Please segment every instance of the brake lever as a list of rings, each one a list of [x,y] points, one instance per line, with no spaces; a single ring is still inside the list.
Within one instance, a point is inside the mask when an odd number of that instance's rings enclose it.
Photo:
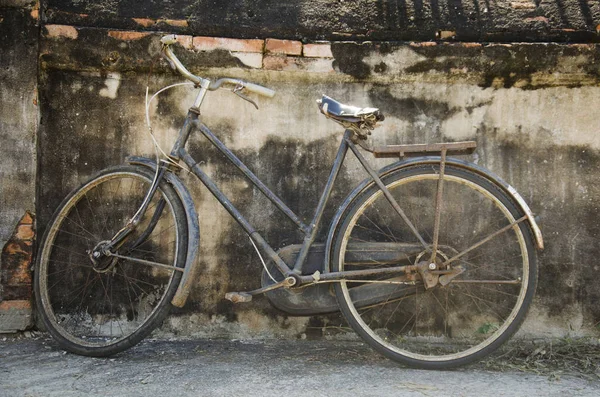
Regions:
[[[241,98],[253,104],[256,109],[260,109],[259,108],[256,102],[250,98],[240,92],[245,87],[242,85],[238,85],[231,91],[235,94]]]

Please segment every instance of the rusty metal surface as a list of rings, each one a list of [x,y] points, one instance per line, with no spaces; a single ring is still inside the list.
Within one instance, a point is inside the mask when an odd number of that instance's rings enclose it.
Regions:
[[[475,141],[465,141],[463,142],[444,143],[424,144],[392,145],[373,147],[371,150],[376,158],[412,157],[435,154],[441,153],[444,149],[448,155],[465,155],[472,154],[475,150],[477,145]]]
[[[441,151],[441,155],[439,177],[438,181],[436,198],[435,207],[435,216],[433,237],[432,252],[430,262],[435,263],[437,252],[439,236],[440,220],[441,216],[442,200],[444,181],[445,168],[446,160],[447,148],[443,147]]]
[[[452,281],[459,275],[463,273],[465,270],[464,266],[458,265],[460,266],[453,267],[449,272],[444,274],[439,277],[439,282],[442,286],[446,286],[447,285]]]
[[[430,261],[423,261],[418,263],[416,267],[426,289],[430,289],[435,287],[438,283],[439,278],[439,274],[429,271],[436,269],[430,269]]]
[[[305,286],[301,288],[287,289],[282,288],[266,292],[265,294],[273,306],[285,312],[295,315],[313,315],[329,313],[338,311],[337,302],[329,283],[322,283]],[[366,264],[375,260],[380,264],[395,264],[408,260],[410,255],[423,249],[419,244],[399,243],[368,243],[366,244],[351,244],[348,254],[348,262],[354,264]],[[366,305],[374,303],[384,297],[393,296],[397,298],[407,293],[406,289],[399,288],[399,284],[387,285],[378,283],[363,286],[352,289],[353,301]],[[318,271],[324,273],[325,244],[313,244],[307,256],[305,264],[305,274],[311,275]],[[278,253],[286,263],[294,263],[301,248],[300,244],[283,247]],[[275,284],[264,270],[261,280],[263,287]],[[267,263],[269,270],[279,280],[283,277],[276,273],[276,267],[271,263]],[[414,281],[414,277],[408,277],[406,281]],[[416,287],[412,286],[413,292]]]

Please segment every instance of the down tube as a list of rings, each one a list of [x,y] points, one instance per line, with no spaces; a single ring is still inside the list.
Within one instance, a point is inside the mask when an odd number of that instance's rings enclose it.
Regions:
[[[281,258],[259,233],[255,229],[233,204],[220,190],[207,174],[203,172],[194,159],[189,155],[185,149],[181,149],[179,153],[184,162],[191,168],[193,172],[207,188],[211,193],[223,206],[238,223],[248,234],[252,240],[258,244],[264,251],[268,257],[272,259],[282,274],[287,276],[292,272]]]

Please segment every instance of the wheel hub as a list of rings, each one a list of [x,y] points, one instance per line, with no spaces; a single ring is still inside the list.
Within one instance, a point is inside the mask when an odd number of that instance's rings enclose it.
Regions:
[[[108,250],[106,248],[111,241],[106,240],[98,243],[89,253],[89,257],[92,263],[94,271],[101,273],[106,273],[112,270],[116,264],[118,258],[111,256],[107,255]]]
[[[432,263],[429,259],[428,255],[432,255],[429,251],[425,250],[418,254],[415,260],[415,264],[417,267],[417,271],[421,277],[426,290],[437,286],[440,280],[440,275],[444,274],[447,272],[451,272],[451,265],[442,265],[450,257],[438,249],[435,260]],[[421,259],[426,258],[426,261]]]

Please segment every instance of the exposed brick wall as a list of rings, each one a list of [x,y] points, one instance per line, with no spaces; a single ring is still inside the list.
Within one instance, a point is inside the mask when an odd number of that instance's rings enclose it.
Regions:
[[[39,115],[37,82],[37,66],[40,14],[40,1],[14,0],[0,0],[0,86],[0,136],[2,152],[0,156],[0,271],[0,332],[11,332],[24,329],[31,325],[31,276],[30,272],[35,233],[33,216],[26,210],[35,208],[35,194],[37,163],[36,148]]]
[[[220,37],[213,37],[182,35],[177,35],[177,41],[182,47],[188,50],[192,50],[198,53],[205,53],[219,50],[228,52],[232,57],[236,58],[245,66],[249,68],[282,71],[333,72],[333,57],[331,49],[331,44],[327,42],[304,44],[300,41],[292,40],[284,40],[272,38],[262,39],[239,39]],[[78,28],[66,25],[45,25],[43,35],[49,39],[57,41],[77,39],[81,31],[89,31],[89,28]],[[157,32],[143,32],[107,30],[105,34],[114,39],[130,42],[139,40]]]
[[[33,250],[32,249],[35,236],[34,225],[34,219],[31,213],[26,212],[17,225],[12,236],[3,247],[0,260],[0,301],[13,300],[30,299],[32,294],[31,288],[32,284],[32,280],[30,271]]]
[[[27,211],[16,226],[12,235],[4,246],[0,258],[0,332],[10,332],[27,328],[31,325],[32,277],[31,273],[33,246],[35,238],[34,217],[31,213]]]

